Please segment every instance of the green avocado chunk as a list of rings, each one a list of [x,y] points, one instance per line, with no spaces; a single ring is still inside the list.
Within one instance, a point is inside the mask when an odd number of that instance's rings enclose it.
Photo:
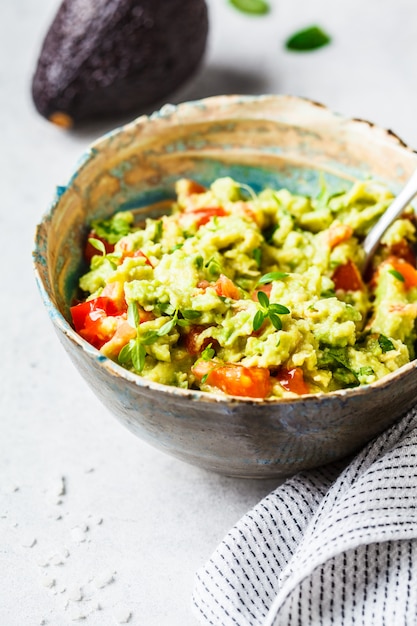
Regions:
[[[160,102],[192,75],[199,65],[205,50],[208,31],[208,14],[205,0],[63,0],[44,40],[32,83],[32,96],[38,112],[51,121],[68,127],[77,122],[123,114]]]

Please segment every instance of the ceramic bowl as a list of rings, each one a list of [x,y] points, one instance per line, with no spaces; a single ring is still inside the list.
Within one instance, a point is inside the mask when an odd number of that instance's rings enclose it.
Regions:
[[[317,194],[320,172],[325,172],[328,183],[338,189],[356,180],[371,177],[388,184],[395,194],[417,165],[417,155],[392,134],[363,121],[346,119],[315,103],[289,96],[221,96],[174,106],[168,105],[149,117],[141,117],[132,123],[107,135],[91,146],[65,188],[59,188],[52,206],[37,228],[34,258],[37,277],[43,299],[62,344],[81,374],[107,408],[135,434],[158,448],[187,462],[225,474],[243,477],[278,477],[333,461],[352,453],[399,418],[416,400],[417,371],[415,360],[375,384],[325,395],[313,395],[294,399],[254,400],[180,389],[149,382],[114,363],[84,341],[71,327],[69,310],[83,263],[82,258],[88,223],[93,219],[108,217],[116,210],[142,207],[143,215],[158,216],[167,198],[174,198],[174,182],[179,176],[191,177],[206,185],[219,176],[229,175],[258,189],[265,186],[287,187],[293,192]]]

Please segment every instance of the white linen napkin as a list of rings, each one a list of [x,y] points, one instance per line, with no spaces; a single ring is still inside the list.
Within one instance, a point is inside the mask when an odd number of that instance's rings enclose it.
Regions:
[[[331,626],[360,625],[417,626],[417,407],[363,449],[349,464],[334,464],[315,470],[303,472],[288,480],[261,501],[232,528],[208,562],[197,574],[193,597],[194,611],[201,623],[217,626]]]

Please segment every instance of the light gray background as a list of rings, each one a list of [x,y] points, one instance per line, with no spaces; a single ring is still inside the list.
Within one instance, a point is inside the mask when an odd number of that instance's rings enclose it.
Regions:
[[[38,295],[32,274],[31,255],[34,226],[52,198],[55,185],[65,184],[77,160],[89,142],[121,120],[67,133],[49,124],[35,113],[28,90],[40,44],[58,4],[57,0],[2,0],[0,7],[0,135],[1,206],[0,211],[1,254],[0,495],[0,626],[30,626],[42,623],[63,626],[90,612],[82,622],[88,626],[113,624],[131,612],[130,624],[152,626],[196,626],[190,607],[194,574],[236,520],[274,487],[277,481],[244,481],[213,475],[170,458],[132,436],[105,410],[73,368],[57,340]],[[273,11],[265,18],[248,17],[238,13],[224,0],[210,0],[210,36],[206,59],[197,78],[169,100],[178,101],[222,93],[288,93],[313,98],[346,115],[368,119],[394,131],[413,147],[417,147],[417,10],[414,0],[315,0],[271,0]],[[297,54],[286,52],[282,43],[294,30],[317,22],[334,37],[331,45],[313,53]],[[98,582],[113,574],[113,582],[99,589]],[[59,496],[64,477],[65,493]],[[80,588],[85,597],[77,602]]]

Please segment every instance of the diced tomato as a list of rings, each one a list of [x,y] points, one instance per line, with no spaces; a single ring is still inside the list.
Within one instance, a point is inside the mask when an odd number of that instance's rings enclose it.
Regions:
[[[97,235],[94,230],[91,230],[88,236],[87,241],[84,252],[84,256],[87,261],[90,262],[93,256],[102,254],[88,241],[91,238],[96,239],[102,242],[105,248],[106,254],[112,253],[114,250],[114,244],[112,244]]]
[[[271,379],[269,370],[265,368],[251,367],[246,367],[241,365],[228,363],[219,365],[216,361],[205,361],[201,360],[196,362],[192,369],[193,372],[200,381],[205,375],[207,377],[205,382],[209,385],[213,386],[230,395],[241,396],[256,398],[265,398],[271,393]]]
[[[83,302],[71,307],[70,310],[75,329],[78,332],[91,322],[95,321],[102,317],[119,315],[120,311],[114,302],[114,301],[107,297],[100,297]]]
[[[384,263],[388,264],[402,275],[404,279],[404,286],[405,290],[409,290],[409,289],[417,286],[417,269],[412,265],[408,262],[401,258],[391,256]]]
[[[102,315],[102,316],[88,322],[84,328],[80,329],[79,334],[89,343],[96,348],[99,349],[111,339],[116,331],[117,327],[117,321],[121,318]]]
[[[289,369],[281,369],[277,375],[277,379],[281,386],[288,391],[301,395],[308,394],[309,390],[308,386],[304,380],[303,371],[300,367]]]
[[[268,296],[268,299],[270,297],[272,289],[272,283],[268,283],[259,287],[254,290],[251,296],[252,300],[256,301],[257,303],[258,299],[258,292],[262,291],[263,292]]]
[[[227,297],[236,300],[240,299],[241,296],[238,287],[227,277],[223,274],[222,273],[214,284],[215,292],[220,296]]]
[[[118,281],[107,283],[101,292],[100,297],[107,297],[112,300],[116,307],[119,313],[127,312],[127,304],[125,299],[123,282]]]
[[[332,279],[335,285],[335,290],[352,291],[364,290],[364,284],[360,272],[356,265],[353,261],[349,260],[346,264],[337,266],[332,276]]]
[[[329,229],[327,235],[329,245],[331,249],[342,243],[346,241],[351,237],[353,233],[353,229],[350,225],[344,224],[333,224]]]

